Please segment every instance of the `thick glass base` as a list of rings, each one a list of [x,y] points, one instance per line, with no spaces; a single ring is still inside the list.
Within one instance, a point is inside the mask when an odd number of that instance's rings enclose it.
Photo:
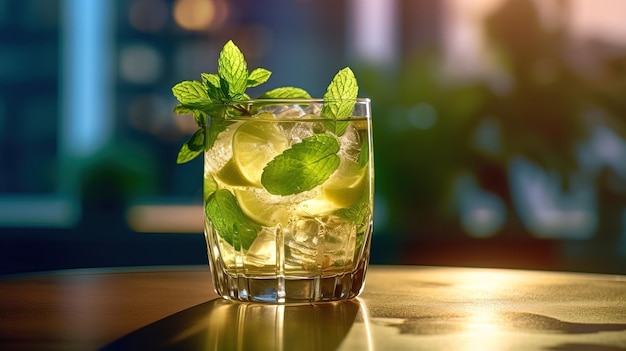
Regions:
[[[237,268],[227,266],[222,258],[212,235],[211,226],[207,231],[207,241],[208,255],[215,291],[225,299],[249,302],[257,302],[281,304],[307,303],[329,301],[339,301],[353,298],[359,295],[363,289],[369,258],[371,239],[371,224],[365,235],[365,241],[357,260],[351,266],[335,267],[335,271],[327,270],[296,270],[292,268],[286,268],[285,260],[281,258],[275,260],[284,264],[265,269]],[[278,250],[277,257],[283,257],[282,250]]]
[[[302,279],[288,278],[282,277],[264,278],[235,277],[219,272],[214,272],[214,282],[217,293],[225,298],[240,301],[274,303],[305,303],[325,301],[335,301],[353,298],[359,295],[363,287],[366,267],[362,266],[354,272],[332,277],[319,277]]]

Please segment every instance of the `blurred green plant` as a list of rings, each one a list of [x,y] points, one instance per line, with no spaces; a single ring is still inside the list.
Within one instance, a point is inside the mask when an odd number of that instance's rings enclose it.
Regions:
[[[375,139],[377,189],[388,205],[387,232],[403,234],[419,231],[420,235],[463,235],[454,212],[453,185],[459,175],[466,172],[475,176],[481,188],[499,196],[507,207],[508,213],[515,215],[508,174],[508,162],[519,155],[545,168],[559,173],[566,188],[569,174],[580,171],[576,153],[578,145],[584,140],[594,123],[607,123],[619,134],[625,136],[626,99],[622,97],[626,89],[626,56],[607,57],[591,52],[594,70],[602,74],[587,75],[574,60],[576,49],[566,27],[567,1],[557,1],[562,16],[554,26],[545,27],[532,0],[511,0],[503,3],[484,23],[485,34],[497,54],[498,62],[508,77],[505,89],[495,89],[486,81],[457,84],[446,79],[441,52],[435,49],[406,58],[394,75],[371,68],[362,68],[358,73],[362,87],[373,99]],[[476,145],[479,128],[489,121],[495,122],[498,131],[497,148],[488,152]],[[601,109],[610,119],[606,121],[590,121],[585,116],[589,109]],[[525,231],[517,219],[510,217],[502,232]],[[423,112],[431,115],[426,121]]]

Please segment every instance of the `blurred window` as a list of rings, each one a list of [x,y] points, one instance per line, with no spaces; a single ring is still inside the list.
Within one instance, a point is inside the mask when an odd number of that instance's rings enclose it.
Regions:
[[[8,1],[0,1],[0,226],[28,226],[61,227],[70,226],[78,219],[77,207],[71,196],[69,180],[63,177],[61,166],[62,158],[61,143],[62,125],[60,97],[62,44],[60,36],[63,19],[60,0],[40,0]]]

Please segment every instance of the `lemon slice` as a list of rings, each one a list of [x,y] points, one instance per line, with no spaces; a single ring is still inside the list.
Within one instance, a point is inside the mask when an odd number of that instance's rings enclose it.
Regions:
[[[260,199],[261,192],[257,190],[242,190],[238,189],[233,191],[241,209],[247,217],[259,224],[269,227],[273,227],[280,223],[285,224],[287,223],[289,213],[287,204],[266,202]],[[270,196],[269,194],[265,196]]]
[[[276,156],[284,151],[288,146],[288,140],[279,132],[277,124],[270,122],[266,122],[262,121],[249,121],[242,124],[235,132],[233,136],[232,143],[233,156],[232,160],[238,171],[241,176],[250,183],[259,186],[264,167]]]
[[[343,208],[351,206],[359,200],[365,191],[368,183],[367,178],[367,167],[359,169],[355,164],[351,164],[343,170],[339,169],[337,174],[333,175],[331,179],[323,185],[324,197],[338,207]]]

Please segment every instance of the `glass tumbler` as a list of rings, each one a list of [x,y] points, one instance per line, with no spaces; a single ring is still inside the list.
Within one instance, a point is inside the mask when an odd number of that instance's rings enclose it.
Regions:
[[[232,300],[277,303],[303,303],[349,299],[357,296],[363,289],[369,257],[372,228],[374,187],[371,108],[369,98],[346,101],[257,99],[237,102],[217,109],[207,117],[204,159],[204,199],[205,235],[214,286],[220,296]],[[328,117],[342,115],[347,117]]]

